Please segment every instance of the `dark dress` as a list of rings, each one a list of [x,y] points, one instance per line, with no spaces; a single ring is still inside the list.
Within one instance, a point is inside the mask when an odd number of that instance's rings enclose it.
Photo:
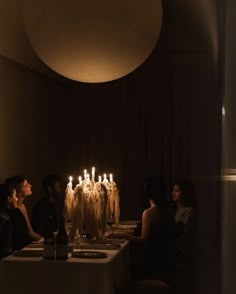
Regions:
[[[150,271],[163,272],[168,272],[173,270],[175,266],[175,223],[157,224],[153,224],[153,227],[151,229],[150,236],[147,243],[146,253],[146,264]]]
[[[177,263],[190,263],[192,262],[193,254],[193,248],[195,237],[195,225],[194,209],[190,206],[185,206],[178,208],[176,211],[175,217],[176,225],[176,253]]]
[[[150,229],[148,238],[145,243],[141,252],[142,258],[138,262],[131,265],[131,274],[134,279],[138,278],[150,278],[152,273],[157,273],[165,275],[171,273],[175,271],[175,239],[176,235],[174,218],[171,212],[167,208],[158,209],[166,217],[163,217],[163,224],[159,220],[153,221],[150,225]],[[137,244],[131,242],[131,263],[132,261],[132,249],[137,256],[138,252],[135,248]],[[138,230],[141,231],[141,228]]]
[[[39,201],[35,206],[33,209],[31,219],[31,223],[34,230],[36,232],[45,238],[45,234],[47,234],[48,225],[49,219],[53,226],[53,231],[57,231],[58,227],[58,215],[59,215],[57,207],[55,202],[50,201],[48,197],[44,197],[39,200]]]
[[[12,253],[13,249],[12,236],[12,224],[8,209],[7,211],[1,211],[0,214],[0,259]]]
[[[12,233],[13,246],[13,250],[17,250],[21,249],[31,243],[32,243],[33,239],[30,236],[28,231],[26,222],[25,218],[23,214],[19,208],[17,208],[15,209],[10,211],[10,215],[12,223],[12,229],[13,235]]]

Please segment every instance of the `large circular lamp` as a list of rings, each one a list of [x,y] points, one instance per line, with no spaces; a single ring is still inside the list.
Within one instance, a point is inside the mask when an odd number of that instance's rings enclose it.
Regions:
[[[24,18],[25,28],[30,42],[35,51],[42,61],[55,71],[64,76],[71,79],[83,82],[96,83],[114,80],[126,75],[134,70],[144,62],[153,50],[158,40],[161,28],[162,18],[162,7],[161,0],[34,0],[24,0]]]

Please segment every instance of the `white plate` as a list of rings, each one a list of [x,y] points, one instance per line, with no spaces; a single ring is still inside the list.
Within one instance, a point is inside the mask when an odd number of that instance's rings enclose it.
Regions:
[[[94,259],[105,258],[107,257],[107,253],[103,252],[95,251],[77,251],[72,253],[72,257],[81,258],[87,258],[92,259],[90,258]]]
[[[26,249],[24,250],[19,250],[14,252],[13,255],[13,256],[22,257],[43,257],[43,250],[34,250]]]

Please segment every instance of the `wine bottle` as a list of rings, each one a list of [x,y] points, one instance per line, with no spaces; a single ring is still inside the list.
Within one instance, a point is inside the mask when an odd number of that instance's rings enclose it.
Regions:
[[[65,220],[63,216],[60,221],[59,230],[56,239],[56,259],[67,259],[68,257],[68,237],[65,228]]]
[[[44,254],[43,252],[44,259],[55,259],[55,240],[53,232],[54,225],[52,217],[49,217],[48,221],[47,228],[45,235],[44,242]]]

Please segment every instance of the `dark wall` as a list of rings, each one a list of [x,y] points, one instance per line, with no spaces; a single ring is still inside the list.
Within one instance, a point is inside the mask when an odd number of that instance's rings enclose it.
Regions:
[[[61,105],[64,104],[66,89],[54,81],[32,71],[23,66],[1,57],[0,60],[0,91],[1,95],[0,120],[0,131],[1,135],[0,154],[1,161],[0,170],[0,180],[4,181],[6,177],[14,175],[24,175],[33,186],[33,194],[31,198],[27,199],[26,203],[30,208],[40,195],[41,191],[41,180],[44,175],[52,172],[61,173],[64,169],[64,164],[65,156],[64,152],[65,146],[64,136],[65,132],[64,127],[64,119]]]

